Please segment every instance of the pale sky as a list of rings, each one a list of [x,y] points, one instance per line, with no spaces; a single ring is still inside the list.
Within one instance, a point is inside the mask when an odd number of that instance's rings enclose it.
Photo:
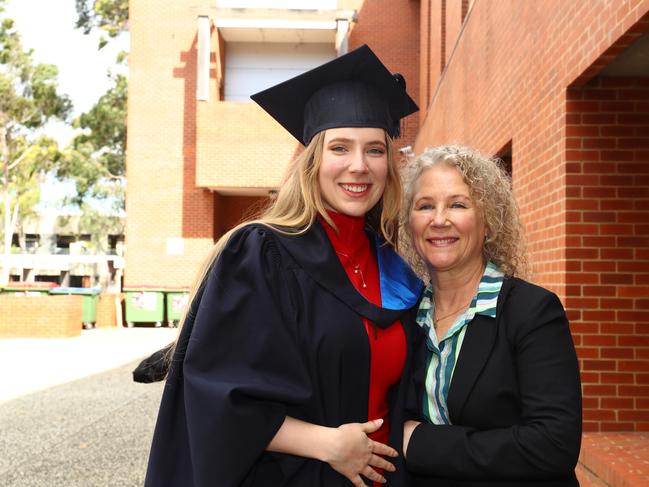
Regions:
[[[111,41],[102,51],[97,51],[98,35],[84,35],[81,30],[75,29],[76,13],[73,0],[9,0],[6,5],[6,16],[13,19],[21,35],[23,46],[34,50],[34,59],[39,62],[57,65],[59,69],[59,90],[71,97],[74,105],[73,117],[90,109],[110,85],[106,75],[108,69],[114,65],[117,54],[120,50],[128,50],[128,34]],[[59,124],[47,128],[47,133],[63,143],[67,142],[71,133]]]

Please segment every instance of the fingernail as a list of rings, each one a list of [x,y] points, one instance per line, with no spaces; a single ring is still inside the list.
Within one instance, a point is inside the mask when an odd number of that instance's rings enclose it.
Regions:
[[[383,419],[381,418],[375,420],[378,424],[382,424],[383,423]]]

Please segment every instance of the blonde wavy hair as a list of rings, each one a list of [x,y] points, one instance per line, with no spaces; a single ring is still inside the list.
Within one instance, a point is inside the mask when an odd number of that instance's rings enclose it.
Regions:
[[[259,224],[269,226],[282,233],[298,235],[307,232],[314,223],[315,219],[319,215],[336,229],[334,222],[327,215],[318,180],[324,145],[325,131],[321,131],[313,137],[302,153],[295,158],[289,166],[283,182],[280,186],[276,198],[259,218],[243,222],[227,232],[217,241],[202,265],[190,293],[189,303],[192,303],[201,284],[233,233],[248,224]],[[397,248],[400,212],[402,197],[400,178],[395,157],[392,140],[386,131],[385,136],[388,167],[385,188],[381,199],[366,215],[367,224],[379,234],[388,245]],[[188,306],[179,326],[179,336],[191,306]],[[172,349],[167,358],[171,358]]]
[[[511,179],[504,169],[499,159],[488,157],[471,148],[457,145],[446,145],[428,149],[420,155],[408,161],[402,168],[403,191],[404,197],[402,217],[402,253],[419,274],[428,277],[425,264],[414,248],[409,226],[409,218],[412,207],[416,183],[424,172],[437,164],[446,164],[458,170],[469,188],[471,197],[483,214],[486,234],[483,250],[483,255],[485,262],[489,260],[496,264],[507,276],[528,277],[528,264],[525,252],[524,235],[517,204],[512,191]]]

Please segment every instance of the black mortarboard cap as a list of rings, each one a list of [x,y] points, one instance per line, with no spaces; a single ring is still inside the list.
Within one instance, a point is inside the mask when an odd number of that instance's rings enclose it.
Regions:
[[[417,111],[418,107],[406,92],[405,81],[400,74],[392,75],[368,46],[364,45],[357,49],[293,78],[251,96],[251,98],[302,143],[306,146],[315,134],[325,129],[344,127],[369,127],[384,128],[392,138],[400,135],[400,122],[402,118]]]

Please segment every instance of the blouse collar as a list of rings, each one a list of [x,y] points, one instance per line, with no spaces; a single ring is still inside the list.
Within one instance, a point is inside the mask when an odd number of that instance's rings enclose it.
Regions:
[[[327,214],[334,223],[335,228],[328,224],[325,219],[320,216],[319,218],[333,246],[336,250],[345,252],[351,254],[357,252],[362,247],[368,243],[368,237],[365,231],[365,216],[359,217],[351,216],[336,212],[331,210],[327,210]]]

